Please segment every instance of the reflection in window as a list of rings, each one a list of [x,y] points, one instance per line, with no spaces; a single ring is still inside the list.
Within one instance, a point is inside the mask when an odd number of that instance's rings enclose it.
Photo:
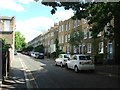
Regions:
[[[91,59],[90,56],[79,56],[79,60],[90,60]]]

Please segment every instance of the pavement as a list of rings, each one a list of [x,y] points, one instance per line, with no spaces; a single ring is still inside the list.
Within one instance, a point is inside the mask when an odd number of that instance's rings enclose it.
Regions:
[[[23,68],[20,64],[20,61],[18,60],[13,60],[9,74],[9,78],[6,79],[4,83],[3,81],[3,84],[2,84],[0,89],[3,90],[19,90],[26,89],[27,90],[25,77],[24,73],[24,69]],[[96,65],[96,68],[95,73],[101,75],[105,75],[111,77],[120,79],[120,66],[118,65]],[[48,60],[52,60],[50,59],[45,59]]]
[[[8,76],[2,84],[0,90],[23,90],[23,89],[27,90],[25,77],[24,74],[24,70],[20,63],[20,61],[16,59],[14,59],[11,64],[11,69],[10,67],[9,75]]]
[[[96,73],[105,75],[111,77],[115,77],[119,79],[120,79],[120,66],[118,65],[96,65]]]

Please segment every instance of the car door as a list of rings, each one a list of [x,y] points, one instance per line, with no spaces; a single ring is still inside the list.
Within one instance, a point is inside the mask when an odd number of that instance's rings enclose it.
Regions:
[[[68,62],[68,66],[69,68],[73,68],[74,64],[75,55],[74,57],[74,54]]]
[[[60,63],[61,65],[62,55],[61,54],[60,54],[57,60],[59,65]]]
[[[68,68],[71,68],[71,64],[73,56],[67,61],[67,64]]]
[[[77,66],[77,56],[75,54],[71,62],[71,67],[73,70],[76,64]]]

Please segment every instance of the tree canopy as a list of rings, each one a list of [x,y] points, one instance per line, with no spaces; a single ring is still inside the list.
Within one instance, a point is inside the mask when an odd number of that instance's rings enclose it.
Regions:
[[[88,0],[81,0],[80,2],[76,2],[73,0],[73,2],[63,2],[63,0],[56,0],[53,2],[51,2],[47,0],[42,0],[42,2],[41,2],[43,5],[52,7],[51,14],[55,14],[57,10],[57,7],[64,7],[65,11],[66,10],[72,9],[74,12],[74,16],[72,17],[73,19],[77,18],[79,19],[84,18],[88,20],[89,21],[88,24],[93,28],[89,29],[92,31],[92,36],[95,37],[99,34],[100,31],[103,31],[104,28],[107,24],[108,22],[109,24],[114,17],[115,22],[115,26],[113,27],[112,27],[111,31],[112,29],[114,33],[120,33],[120,31],[118,30],[120,26],[118,25],[120,22],[120,16],[119,18],[120,14],[119,10],[120,8],[120,2],[109,2],[110,1],[108,0],[108,2],[97,2],[93,1],[92,3],[92,0],[88,2]],[[114,35],[109,33],[110,37]],[[106,0],[102,0],[104,1]]]
[[[25,37],[18,31],[16,31],[15,34],[15,49],[18,49],[16,50],[20,49],[20,50],[26,47]]]
[[[72,46],[71,48],[71,52],[73,55],[73,46],[75,46],[77,48],[80,46],[78,45],[82,43],[83,36],[83,32],[79,31],[78,32],[74,32],[70,34],[70,37],[68,41],[71,46]]]
[[[33,46],[29,46],[24,48],[21,50],[25,52],[29,51],[33,51],[34,47],[33,49]]]
[[[39,52],[44,53],[44,47],[41,43],[41,45],[36,46],[34,49],[35,52]]]

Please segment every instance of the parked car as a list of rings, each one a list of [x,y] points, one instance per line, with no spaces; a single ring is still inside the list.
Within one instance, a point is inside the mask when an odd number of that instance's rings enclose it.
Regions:
[[[94,62],[91,58],[90,56],[82,54],[75,54],[77,55],[73,55],[70,60],[69,59],[66,63],[66,68],[69,68],[74,69],[75,72],[78,72],[80,70],[90,70],[94,71],[95,70],[95,66]]]
[[[40,59],[44,59],[44,54],[42,53],[38,53],[40,54],[36,54],[36,58]]]
[[[36,56],[35,57],[35,52],[31,52],[31,56],[35,58]]]
[[[62,67],[66,65],[66,63],[70,57],[70,54],[61,54],[58,56],[59,57],[55,59],[55,65],[60,65]]]
[[[34,58],[38,58],[39,54],[39,52],[34,52]]]
[[[17,55],[17,51],[14,51],[14,55]]]

